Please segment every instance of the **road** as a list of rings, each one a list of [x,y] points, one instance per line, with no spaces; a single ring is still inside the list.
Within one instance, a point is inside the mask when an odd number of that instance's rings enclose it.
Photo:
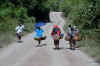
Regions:
[[[10,45],[8,47],[4,48],[0,51],[0,66],[100,66],[100,65],[95,62],[94,61],[93,59],[89,57],[84,53],[77,49],[78,50],[73,51],[68,49],[69,47],[68,42],[64,40],[65,39],[60,40],[60,45],[61,49],[60,50],[56,50],[52,49],[54,48],[52,37],[50,35],[51,29],[52,31],[53,24],[58,24],[64,34],[63,28],[62,28],[65,23],[65,20],[61,17],[62,13],[60,12],[51,12],[50,14],[50,18],[52,22],[53,23],[48,23],[46,26],[42,27],[45,31],[45,34],[48,36],[46,40],[43,41],[40,47],[36,47],[37,43],[37,42],[38,41],[32,40],[32,34],[27,35],[22,38],[23,42],[21,43],[14,42]]]

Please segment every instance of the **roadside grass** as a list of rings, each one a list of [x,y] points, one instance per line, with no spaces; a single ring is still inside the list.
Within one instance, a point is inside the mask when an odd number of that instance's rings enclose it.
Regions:
[[[96,61],[99,63],[100,63],[100,44],[94,40],[88,39],[86,40],[82,40],[78,42],[77,41],[77,46],[79,46],[82,51],[85,52],[90,56]]]
[[[0,48],[2,48],[9,45],[9,42],[10,44],[13,40],[14,42],[14,35],[11,35],[14,33],[8,32],[4,33],[0,33],[1,37],[0,35]]]

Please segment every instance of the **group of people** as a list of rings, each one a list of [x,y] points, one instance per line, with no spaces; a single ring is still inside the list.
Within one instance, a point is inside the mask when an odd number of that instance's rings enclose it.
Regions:
[[[68,30],[68,32],[66,34],[65,40],[69,41],[70,49],[75,49],[76,47],[76,41],[80,40],[79,39],[79,31],[77,27],[78,26],[73,26],[69,25]],[[59,44],[60,38],[61,40],[64,36],[64,32],[63,34],[62,32],[58,25],[55,24],[53,27],[52,32],[51,30],[51,35],[53,39],[54,43],[55,49],[59,49]],[[41,41],[46,39],[46,36],[43,36],[44,32],[44,30],[40,27],[36,27],[34,31],[35,31],[34,39],[38,41],[38,45],[40,45]]]
[[[68,28],[66,35],[65,40],[69,41],[70,49],[75,49],[76,47],[76,41],[80,40],[79,39],[79,31],[77,27],[78,26],[73,26],[69,25]],[[61,30],[58,25],[55,24],[53,27],[52,32],[51,30],[51,35],[54,41],[54,43],[55,49],[59,49],[59,40],[63,38],[64,37],[64,33],[61,32]],[[38,47],[40,45],[42,40],[45,40],[47,36],[45,35],[44,34],[44,30],[40,27],[35,27],[34,32],[33,39],[38,41]],[[19,41],[20,40],[21,40],[22,33],[24,28],[24,25],[23,24],[19,24],[16,28],[16,35]]]
[[[69,25],[68,28],[67,32],[65,36],[66,36],[65,39],[67,41],[69,41],[70,49],[75,50],[75,48],[77,48],[76,44],[77,43],[75,42],[80,40],[79,29],[78,30],[77,26],[73,26]],[[51,37],[52,36],[54,41],[55,49],[59,49],[59,40],[63,38],[64,34],[61,32],[60,28],[56,25],[55,24],[51,33]]]

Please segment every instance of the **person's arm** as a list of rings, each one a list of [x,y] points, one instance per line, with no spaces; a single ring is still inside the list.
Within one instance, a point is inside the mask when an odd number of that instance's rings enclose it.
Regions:
[[[15,29],[16,33],[18,31],[18,27],[16,27]]]
[[[36,32],[36,29],[34,29],[33,28],[32,33]]]
[[[34,30],[32,30],[32,33],[34,33]]]

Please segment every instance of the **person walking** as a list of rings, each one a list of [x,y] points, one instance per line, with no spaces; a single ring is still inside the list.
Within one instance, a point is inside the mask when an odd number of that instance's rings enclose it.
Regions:
[[[36,27],[34,31],[35,32],[33,38],[34,36],[34,39],[38,41],[38,45],[36,46],[40,46],[41,42],[42,38],[43,40],[43,36],[44,30],[42,28],[38,27]]]
[[[77,26],[72,27],[74,28],[74,34],[73,32],[74,36],[73,34],[74,38],[73,41],[75,48],[77,48],[76,43],[76,42],[80,40],[79,29],[78,30]]]
[[[55,24],[53,27],[53,29],[51,33],[52,38],[53,37],[55,49],[59,49],[59,43],[61,32],[60,28],[58,27],[59,26]]]
[[[74,34],[74,29],[70,24],[68,27],[68,32],[66,38],[67,39],[68,39],[70,45],[70,49],[75,49],[75,45]]]
[[[21,40],[22,36],[23,28],[21,24],[18,24],[18,25],[15,30],[16,30],[16,36],[19,41]]]

